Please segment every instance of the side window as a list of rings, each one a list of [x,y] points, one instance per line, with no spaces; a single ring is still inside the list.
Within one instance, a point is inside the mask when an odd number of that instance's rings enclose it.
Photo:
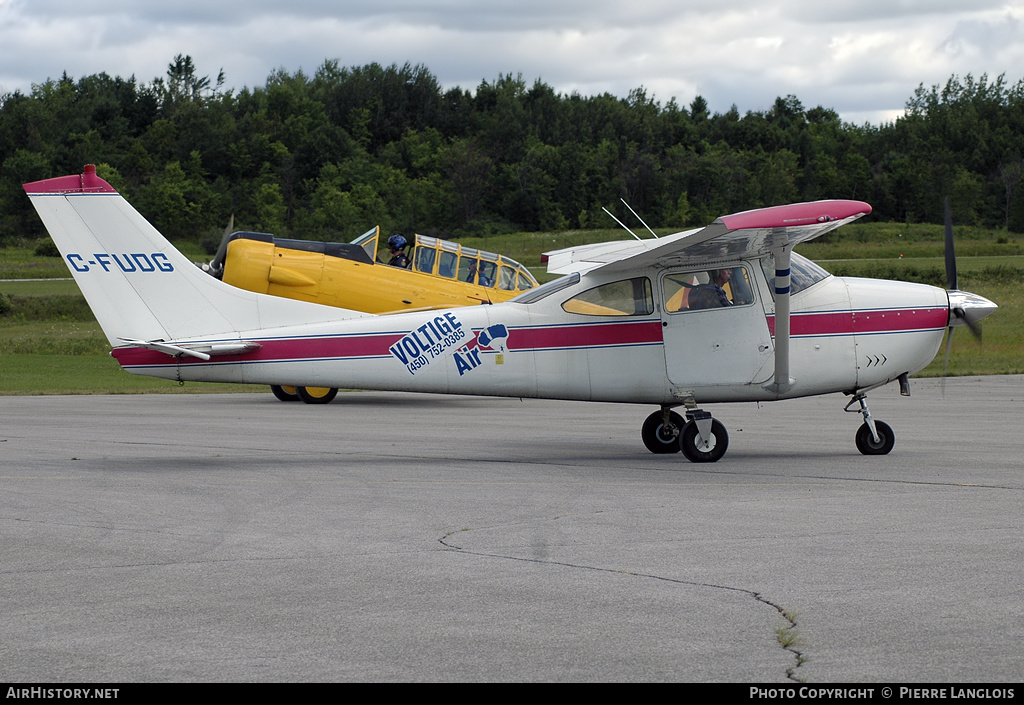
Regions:
[[[583,292],[563,303],[562,307],[566,312],[584,315],[599,316],[625,316],[648,315],[654,312],[654,304],[650,281],[645,276],[605,284]]]
[[[478,281],[479,285],[487,287],[493,287],[495,284],[495,276],[497,268],[497,264],[496,263],[481,259],[478,274]]]
[[[462,256],[460,259],[458,280],[475,284],[477,277],[477,271],[479,264],[478,259]]]
[[[447,278],[454,278],[458,264],[458,257],[455,253],[444,251],[439,252],[438,275]]]
[[[534,287],[535,285],[533,281],[527,274],[525,271],[520,271],[518,277],[518,289],[524,291],[528,290]]]
[[[662,280],[665,310],[669,313],[752,304],[754,299],[748,273],[744,267],[733,267],[716,269],[675,272],[666,275]]]
[[[504,266],[499,268],[498,288],[503,290],[510,291],[515,290],[516,286],[516,272],[508,267]]]
[[[432,273],[434,265],[436,250],[432,248],[420,245],[416,248],[415,261],[415,269],[420,272],[427,273]]]

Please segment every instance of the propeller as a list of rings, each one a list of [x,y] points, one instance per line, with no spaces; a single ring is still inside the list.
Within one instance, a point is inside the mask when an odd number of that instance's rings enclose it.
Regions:
[[[225,258],[229,240],[234,228],[234,217],[232,213],[229,223],[225,229],[222,239],[217,252],[209,267],[212,272],[218,278],[222,277],[223,269],[223,263]]]
[[[950,354],[955,326],[966,325],[978,340],[982,340],[982,332],[978,321],[995,309],[995,305],[982,297],[960,290],[958,284],[958,276],[951,213],[950,201],[948,195],[944,200],[945,239],[944,249],[947,284],[947,294],[949,301],[949,317],[943,375],[943,396],[944,392],[945,379],[948,373]]]

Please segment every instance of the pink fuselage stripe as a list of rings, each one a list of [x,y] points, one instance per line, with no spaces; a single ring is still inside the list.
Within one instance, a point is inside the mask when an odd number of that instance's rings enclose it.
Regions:
[[[567,326],[558,326],[539,328],[522,328],[509,330],[508,350],[533,350],[575,347],[601,347],[646,344],[659,344],[663,342],[661,321],[643,321],[645,322]]]
[[[948,309],[944,307],[933,308],[817,313],[794,314],[791,318],[791,335],[795,337],[800,336],[826,336],[928,330],[944,328],[948,320]],[[768,316],[769,333],[775,335],[775,316]]]

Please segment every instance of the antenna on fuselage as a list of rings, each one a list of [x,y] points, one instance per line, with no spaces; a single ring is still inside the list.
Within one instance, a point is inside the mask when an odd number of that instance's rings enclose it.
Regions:
[[[652,235],[655,239],[659,239],[657,235],[624,199],[620,198],[623,203],[630,211],[644,226]]]
[[[642,241],[642,239],[626,226],[615,216],[606,208],[602,207],[602,210],[612,218],[617,223],[639,241]]]

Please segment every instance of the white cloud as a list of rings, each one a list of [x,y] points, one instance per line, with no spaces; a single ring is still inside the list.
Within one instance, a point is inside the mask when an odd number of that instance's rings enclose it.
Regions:
[[[262,85],[272,70],[314,72],[328,58],[346,64],[424,64],[445,87],[475,88],[480,82],[511,73],[542,80],[560,92],[625,94],[642,85],[662,103],[674,97],[684,106],[700,93],[717,113],[736,105],[741,111],[769,109],[776,96],[796,95],[806,107],[829,106],[851,121],[893,119],[919,84],[942,84],[952,75],[1006,74],[1009,81],[1017,82],[1016,67],[1024,65],[1024,0],[869,0],[823,3],[818,0],[739,0],[724,7],[720,0],[644,0],[632,3],[608,0],[381,0],[374,2],[315,0],[286,3],[275,0],[181,0],[171,4],[129,0],[0,0],[0,92],[23,90],[66,72],[74,78],[101,72],[148,81],[163,74],[175,54],[191,54],[201,74],[216,75],[222,67],[230,87]]]

